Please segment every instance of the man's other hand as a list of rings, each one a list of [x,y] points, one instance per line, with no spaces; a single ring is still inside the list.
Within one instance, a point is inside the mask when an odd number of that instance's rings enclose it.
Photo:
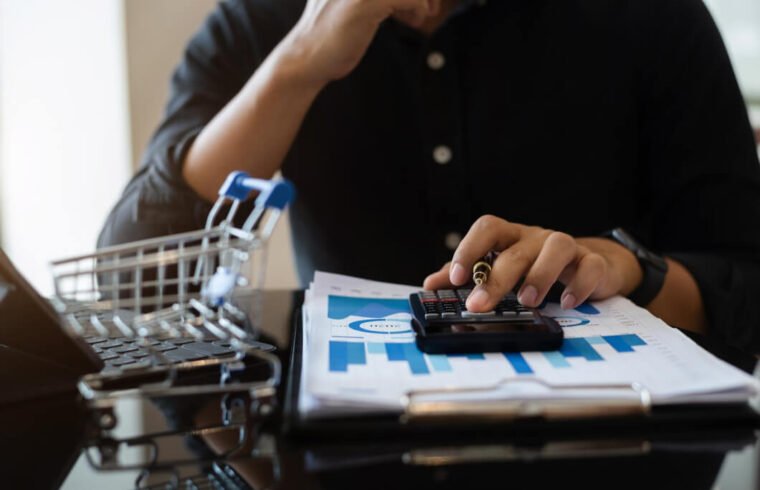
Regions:
[[[392,16],[412,26],[419,26],[427,19],[438,14],[442,0],[309,0],[299,21],[284,40],[279,49],[283,59],[293,60],[302,78],[315,85],[323,85],[347,75],[356,67],[363,56],[382,22]]]

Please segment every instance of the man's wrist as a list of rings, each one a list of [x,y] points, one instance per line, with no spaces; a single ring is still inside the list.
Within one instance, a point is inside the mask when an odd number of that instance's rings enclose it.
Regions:
[[[577,239],[578,243],[586,247],[593,252],[602,256],[606,261],[614,277],[618,278],[619,284],[614,285],[614,289],[616,293],[626,296],[639,287],[643,279],[643,270],[638,260],[632,252],[615,241],[606,238],[594,237],[585,237]]]
[[[631,252],[639,264],[641,276],[638,286],[626,294],[629,299],[640,306],[646,306],[658,295],[664,284],[668,269],[668,264],[665,258],[649,250],[643,245],[631,234],[623,228],[619,227],[601,234],[605,238],[611,240]]]
[[[319,67],[314,65],[315,56],[307,42],[303,41],[296,32],[292,32],[281,42],[270,55],[267,61],[271,61],[273,74],[279,81],[284,82],[302,89],[312,91],[316,93],[322,90],[332,79],[326,74],[322,73]]]
[[[298,43],[286,38],[273,50],[259,70],[265,70],[270,83],[276,86],[310,95],[316,95],[330,82],[325,77],[321,77],[312,67],[308,51],[300,47]]]

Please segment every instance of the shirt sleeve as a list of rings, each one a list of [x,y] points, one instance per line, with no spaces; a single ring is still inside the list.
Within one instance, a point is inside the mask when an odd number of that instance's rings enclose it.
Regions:
[[[127,185],[122,195],[107,218],[98,240],[99,247],[197,229],[203,226],[210,206],[185,183],[182,177],[182,163],[195,138],[209,121],[236,95],[268,53],[280,39],[277,27],[283,25],[282,12],[274,12],[262,7],[252,7],[252,2],[238,1],[221,1],[188,44],[171,80],[170,98],[162,121],[143,156],[140,169]],[[262,27],[254,30],[253,25]]]
[[[653,28],[647,59],[642,59],[640,131],[642,158],[648,183],[642,203],[651,225],[650,245],[684,265],[697,281],[707,313],[711,333],[736,346],[760,353],[760,309],[756,306],[760,293],[760,172],[757,151],[747,113],[729,58],[715,23],[703,3],[698,0],[676,0],[662,3],[665,15],[650,24]]]

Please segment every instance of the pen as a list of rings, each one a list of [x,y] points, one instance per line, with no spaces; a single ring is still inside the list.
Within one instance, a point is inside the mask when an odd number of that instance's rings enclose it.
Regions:
[[[493,260],[494,252],[489,252],[484,256],[479,261],[474,264],[472,271],[472,278],[473,282],[477,285],[485,284],[491,271]]]

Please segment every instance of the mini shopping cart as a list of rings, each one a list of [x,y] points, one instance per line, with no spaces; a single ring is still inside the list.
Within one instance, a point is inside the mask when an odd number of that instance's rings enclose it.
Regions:
[[[159,397],[193,395],[245,395],[247,415],[266,415],[272,411],[281,370],[278,358],[267,349],[268,345],[258,341],[262,305],[261,297],[266,261],[266,244],[283,211],[295,195],[292,186],[288,181],[254,179],[241,171],[229,175],[219,192],[219,197],[209,213],[204,229],[100,249],[94,253],[55,261],[51,264],[55,290],[54,301],[70,333],[85,340],[108,338],[128,339],[146,354],[140,361],[121,368],[83,376],[79,383],[79,391],[93,414],[101,435],[116,427],[114,404],[123,397]],[[170,341],[220,342],[235,353],[231,356],[181,362],[171,361],[157,346]],[[233,294],[237,287],[250,286],[254,293],[249,315],[235,305]],[[253,190],[259,192],[252,210],[242,226],[236,227],[235,220],[243,202]],[[249,359],[254,359],[267,372],[254,381],[244,381],[237,375],[246,370]],[[180,382],[184,375],[207,367],[214,373],[212,382],[192,383]],[[241,415],[226,413],[225,421],[240,420]],[[227,408],[241,410],[237,397]]]

